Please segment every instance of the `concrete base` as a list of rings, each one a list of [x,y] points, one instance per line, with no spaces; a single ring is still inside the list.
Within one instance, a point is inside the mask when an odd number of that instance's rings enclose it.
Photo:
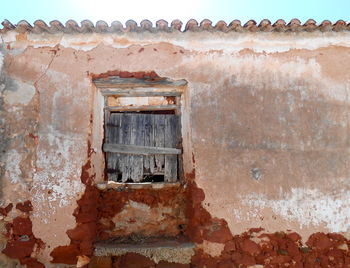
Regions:
[[[151,259],[157,263],[161,261],[164,261],[176,263],[187,264],[191,262],[191,259],[195,252],[194,253],[195,244],[188,242],[180,242],[175,240],[167,239],[168,240],[149,241],[138,243],[126,243],[100,242],[95,245],[95,249],[94,256],[121,256],[127,253],[135,253],[143,255]]]

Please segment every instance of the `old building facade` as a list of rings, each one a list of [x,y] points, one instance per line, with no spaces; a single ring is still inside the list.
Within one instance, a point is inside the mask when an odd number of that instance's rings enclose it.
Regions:
[[[333,24],[327,21],[317,25],[312,19],[302,25],[297,19],[287,24],[281,19],[272,25],[267,19],[258,24],[251,20],[242,26],[238,20],[228,24],[219,21],[214,27],[207,19],[199,24],[192,19],[183,27],[180,21],[171,22],[159,21],[154,27],[149,21],[106,24],[102,20],[97,23],[68,21],[65,26],[54,20],[49,26],[40,20],[31,25],[24,21],[14,25],[5,20],[1,29],[0,64],[0,132],[1,221],[2,237],[1,267],[84,267],[113,267],[126,267],[129,259],[149,264],[143,267],[192,267],[244,267],[288,263],[297,267],[319,267],[320,263],[330,265],[350,263],[348,248],[350,227],[350,131],[350,27],[343,20]],[[153,244],[161,246],[143,250],[136,246]],[[122,247],[125,243],[134,244],[132,251]]]

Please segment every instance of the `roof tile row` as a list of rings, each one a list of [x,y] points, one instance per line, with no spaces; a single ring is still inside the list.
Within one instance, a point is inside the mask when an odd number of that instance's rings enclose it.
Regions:
[[[95,25],[90,20],[83,20],[79,26],[75,20],[69,20],[63,25],[60,21],[56,20],[51,21],[48,26],[43,20],[36,20],[33,25],[24,20],[19,21],[16,25],[7,20],[2,22],[3,27],[0,31],[0,33],[5,33],[12,30],[19,32],[48,33],[55,33],[59,32],[68,33],[88,33],[95,32],[99,33],[138,32],[146,31],[153,32],[169,32],[180,31],[184,32],[189,31],[196,32],[196,31],[245,32],[293,32],[308,31],[306,32],[319,31],[325,32],[328,31],[350,31],[350,23],[340,20],[333,24],[331,21],[326,20],[318,25],[314,19],[309,19],[303,24],[297,19],[293,19],[287,24],[284,20],[280,19],[272,24],[270,20],[264,19],[258,25],[255,20],[250,20],[243,25],[239,20],[234,20],[229,24],[223,21],[218,21],[214,27],[210,20],[205,19],[199,24],[196,20],[192,19],[188,21],[183,30],[182,29],[183,23],[179,20],[172,21],[170,25],[164,20],[157,20],[155,27],[150,20],[142,20],[139,26],[134,20],[127,20],[124,28],[122,23],[118,21],[113,21],[109,26],[104,20],[97,21]]]

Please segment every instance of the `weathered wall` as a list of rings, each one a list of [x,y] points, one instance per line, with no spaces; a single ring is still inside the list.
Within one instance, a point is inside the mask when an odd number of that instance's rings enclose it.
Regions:
[[[303,235],[308,235],[315,230],[338,232],[349,232],[349,168],[349,74],[346,70],[350,50],[340,47],[311,50],[300,50],[268,55],[247,51],[232,59],[229,72],[224,68],[225,62],[220,59],[213,59],[212,73],[215,78],[215,84],[211,85],[212,77],[205,82],[210,85],[210,89],[200,90],[198,85],[197,94],[192,98],[194,151],[196,155],[198,180],[200,187],[209,189],[206,197],[207,209],[218,217],[227,219],[232,229],[242,231],[247,227],[261,226],[269,230],[286,229],[299,229]],[[209,187],[214,181],[216,186]],[[216,198],[215,203],[209,197]],[[205,69],[202,65],[198,69]]]
[[[0,57],[1,76],[0,91],[1,134],[0,138],[1,160],[1,200],[3,207],[30,199],[33,206],[30,216],[33,226],[33,236],[42,240],[45,245],[32,256],[44,263],[49,263],[51,250],[59,246],[69,245],[70,240],[66,232],[75,227],[77,219],[72,215],[86,187],[81,181],[82,167],[89,161],[88,146],[92,133],[95,89],[91,80],[91,74],[99,74],[117,70],[133,72],[155,71],[159,76],[187,80],[188,84],[183,101],[185,106],[182,120],[184,144],[184,168],[186,174],[196,170],[195,182],[203,191],[205,198],[201,203],[214,219],[225,219],[232,234],[239,234],[253,227],[262,227],[268,232],[292,230],[301,234],[304,239],[316,231],[335,232],[350,235],[349,159],[350,36],[349,32],[329,33],[181,33],[75,34],[23,34],[10,31],[2,36],[3,40]],[[224,245],[222,240],[203,240],[199,246],[206,252],[215,256],[220,255]],[[3,221],[10,222],[21,213],[13,209]],[[90,173],[102,174],[97,163],[93,163]],[[101,153],[101,148],[91,148],[96,154]]]

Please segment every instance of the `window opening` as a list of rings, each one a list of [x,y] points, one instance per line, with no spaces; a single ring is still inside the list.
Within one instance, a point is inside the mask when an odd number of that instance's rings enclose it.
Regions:
[[[151,97],[146,95],[141,97],[115,96],[105,96],[105,102],[104,143],[103,148],[105,152],[106,160],[106,172],[108,181],[112,181],[128,183],[163,182],[175,182],[179,180],[180,158],[182,152],[181,147],[181,126],[177,92],[173,92],[175,96],[171,96],[171,92],[166,92],[166,96]]]

